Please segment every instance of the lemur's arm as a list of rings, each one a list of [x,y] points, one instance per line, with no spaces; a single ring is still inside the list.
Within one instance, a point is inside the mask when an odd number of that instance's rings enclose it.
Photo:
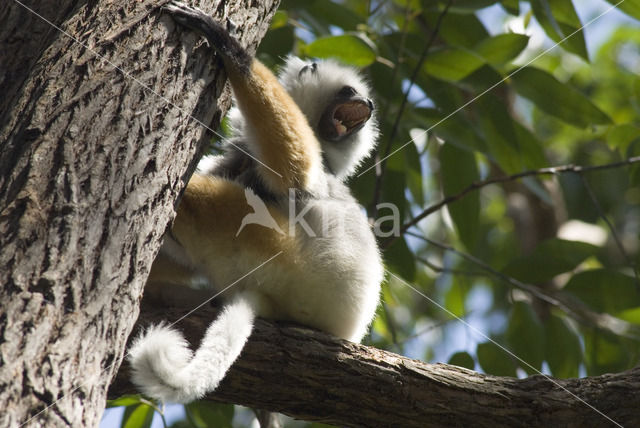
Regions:
[[[223,27],[206,14],[174,1],[164,8],[172,14],[176,21],[204,35],[210,44],[221,56],[238,105],[246,121],[246,125],[254,145],[251,150],[261,163],[258,167],[261,175],[269,189],[276,194],[287,194],[289,188],[307,189],[313,185],[313,181],[320,173],[322,166],[322,159],[320,145],[316,138],[303,113],[270,70],[258,61],[252,58],[236,40],[231,37]]]

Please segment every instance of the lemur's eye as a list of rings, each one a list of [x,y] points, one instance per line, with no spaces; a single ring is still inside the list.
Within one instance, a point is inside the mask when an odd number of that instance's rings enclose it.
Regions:
[[[313,62],[313,63],[304,66],[299,72],[298,76],[299,78],[308,71],[310,71],[315,75],[317,72],[317,63]]]
[[[340,97],[349,98],[354,96],[357,95],[357,92],[353,87],[349,86],[345,86],[340,89],[340,90],[337,95]]]

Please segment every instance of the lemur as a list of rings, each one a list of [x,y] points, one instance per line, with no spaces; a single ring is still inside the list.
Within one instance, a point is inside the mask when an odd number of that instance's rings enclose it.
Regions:
[[[148,396],[167,402],[190,402],[214,390],[238,356],[251,333],[255,316],[294,322],[321,330],[347,340],[359,342],[366,333],[377,308],[384,271],[376,241],[366,216],[344,183],[374,146],[378,134],[368,87],[356,71],[332,61],[309,63],[294,57],[288,58],[278,80],[266,66],[251,57],[225,29],[206,14],[176,2],[164,7],[179,24],[203,34],[222,59],[241,117],[235,121],[237,137],[232,141],[249,154],[233,148],[204,173],[195,174],[189,182],[177,210],[177,215],[159,255],[166,259],[153,265],[151,278],[160,281],[167,256],[177,267],[178,275],[167,275],[167,282],[188,284],[189,274],[203,275],[215,290],[220,291],[237,282],[224,293],[229,297],[220,315],[209,326],[197,350],[193,353],[179,331],[163,325],[151,327],[133,342],[129,354],[134,383]],[[240,222],[253,211],[248,204],[247,189],[261,199],[278,228]]]

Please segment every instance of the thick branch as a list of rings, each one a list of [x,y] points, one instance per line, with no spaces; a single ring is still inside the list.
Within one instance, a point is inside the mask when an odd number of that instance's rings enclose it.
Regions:
[[[441,364],[427,364],[388,352],[336,339],[319,332],[259,320],[247,346],[217,391],[209,399],[281,412],[297,418],[345,426],[401,426],[405,427],[472,426],[615,426],[615,422],[627,426],[636,425],[640,420],[640,367],[624,373],[581,379],[551,380],[541,376],[519,379],[483,375],[463,368]],[[192,342],[196,342],[215,313],[208,308],[191,315],[177,325]],[[178,319],[182,312],[144,308],[138,324],[147,325],[162,319]],[[128,370],[123,368],[108,393],[113,397],[136,391],[128,380]]]

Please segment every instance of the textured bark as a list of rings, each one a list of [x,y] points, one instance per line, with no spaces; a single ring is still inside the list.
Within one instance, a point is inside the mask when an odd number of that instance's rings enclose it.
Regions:
[[[616,425],[557,385],[563,387],[623,426],[640,426],[640,367],[624,373],[587,378],[551,381],[541,376],[519,379],[483,375],[463,368],[442,364],[428,364],[391,353],[337,339],[316,331],[258,320],[250,340],[218,389],[208,399],[280,412],[296,418],[352,427],[494,427],[498,426],[521,427],[608,427]],[[211,308],[203,308],[175,324],[192,343],[197,343],[215,313]],[[139,323],[144,325],[161,320],[178,320],[186,311],[153,309],[144,304]],[[128,368],[124,364],[108,394],[114,397],[136,391],[129,382]]]
[[[229,105],[229,91],[223,91],[224,77],[209,50],[195,34],[177,30],[171,18],[159,12],[160,1],[26,1],[27,5],[52,23],[48,24],[13,0],[0,1],[0,130],[0,400],[0,426],[96,426],[105,404],[106,390],[121,361],[125,343],[138,314],[140,293],[165,228],[174,215],[174,203],[194,166],[197,153],[212,135],[188,117],[188,113],[211,127],[217,126],[223,110]],[[210,1],[201,1],[200,8],[218,17],[230,17],[238,27],[236,35],[244,45],[256,46],[266,30],[277,1],[238,1],[217,8]],[[51,26],[59,26],[68,36]]]

